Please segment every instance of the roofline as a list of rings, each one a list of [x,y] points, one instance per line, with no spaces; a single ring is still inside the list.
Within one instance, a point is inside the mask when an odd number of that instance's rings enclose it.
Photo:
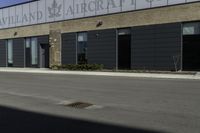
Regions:
[[[11,7],[24,4],[33,2],[38,1],[40,0],[31,0],[33,1],[29,1],[20,3],[7,6],[3,7],[0,7],[0,9],[8,8]]]

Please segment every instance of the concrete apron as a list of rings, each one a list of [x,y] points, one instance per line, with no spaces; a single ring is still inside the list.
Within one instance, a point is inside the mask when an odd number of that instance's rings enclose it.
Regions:
[[[0,72],[20,73],[25,73],[42,74],[53,74],[70,75],[76,75],[99,76],[105,76],[120,77],[124,77],[141,78],[154,78],[171,79],[187,79],[196,80],[200,80],[200,75],[199,71],[197,74],[172,74],[148,73],[133,73],[115,72],[105,72],[87,71],[65,71],[53,70],[45,68],[40,68],[42,69],[36,68],[0,68]]]
[[[198,72],[197,71],[196,76],[200,76],[200,72]]]

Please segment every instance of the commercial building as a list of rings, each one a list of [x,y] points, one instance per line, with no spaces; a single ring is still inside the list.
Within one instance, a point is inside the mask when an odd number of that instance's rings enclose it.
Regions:
[[[39,0],[1,8],[0,11],[0,67],[49,67],[54,65],[69,64],[103,64],[106,69],[130,69],[153,70],[173,70],[196,71],[200,70],[200,0]]]

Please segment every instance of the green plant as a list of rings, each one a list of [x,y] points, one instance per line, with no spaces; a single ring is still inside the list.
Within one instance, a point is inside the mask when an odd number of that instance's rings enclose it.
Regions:
[[[69,64],[65,65],[54,65],[50,67],[51,69],[56,70],[76,70],[89,71],[102,70],[104,66],[101,64]]]

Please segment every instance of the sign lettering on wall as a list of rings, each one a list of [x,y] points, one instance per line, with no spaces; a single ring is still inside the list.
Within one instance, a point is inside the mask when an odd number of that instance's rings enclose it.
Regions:
[[[128,11],[132,11],[141,9],[145,9],[165,6],[179,4],[183,4],[191,2],[195,2],[200,1],[200,0],[40,0],[35,2],[27,3],[11,7],[0,9],[0,29],[22,26],[36,24],[51,22],[65,20],[80,18],[94,16],[109,14],[114,13],[118,13]]]

